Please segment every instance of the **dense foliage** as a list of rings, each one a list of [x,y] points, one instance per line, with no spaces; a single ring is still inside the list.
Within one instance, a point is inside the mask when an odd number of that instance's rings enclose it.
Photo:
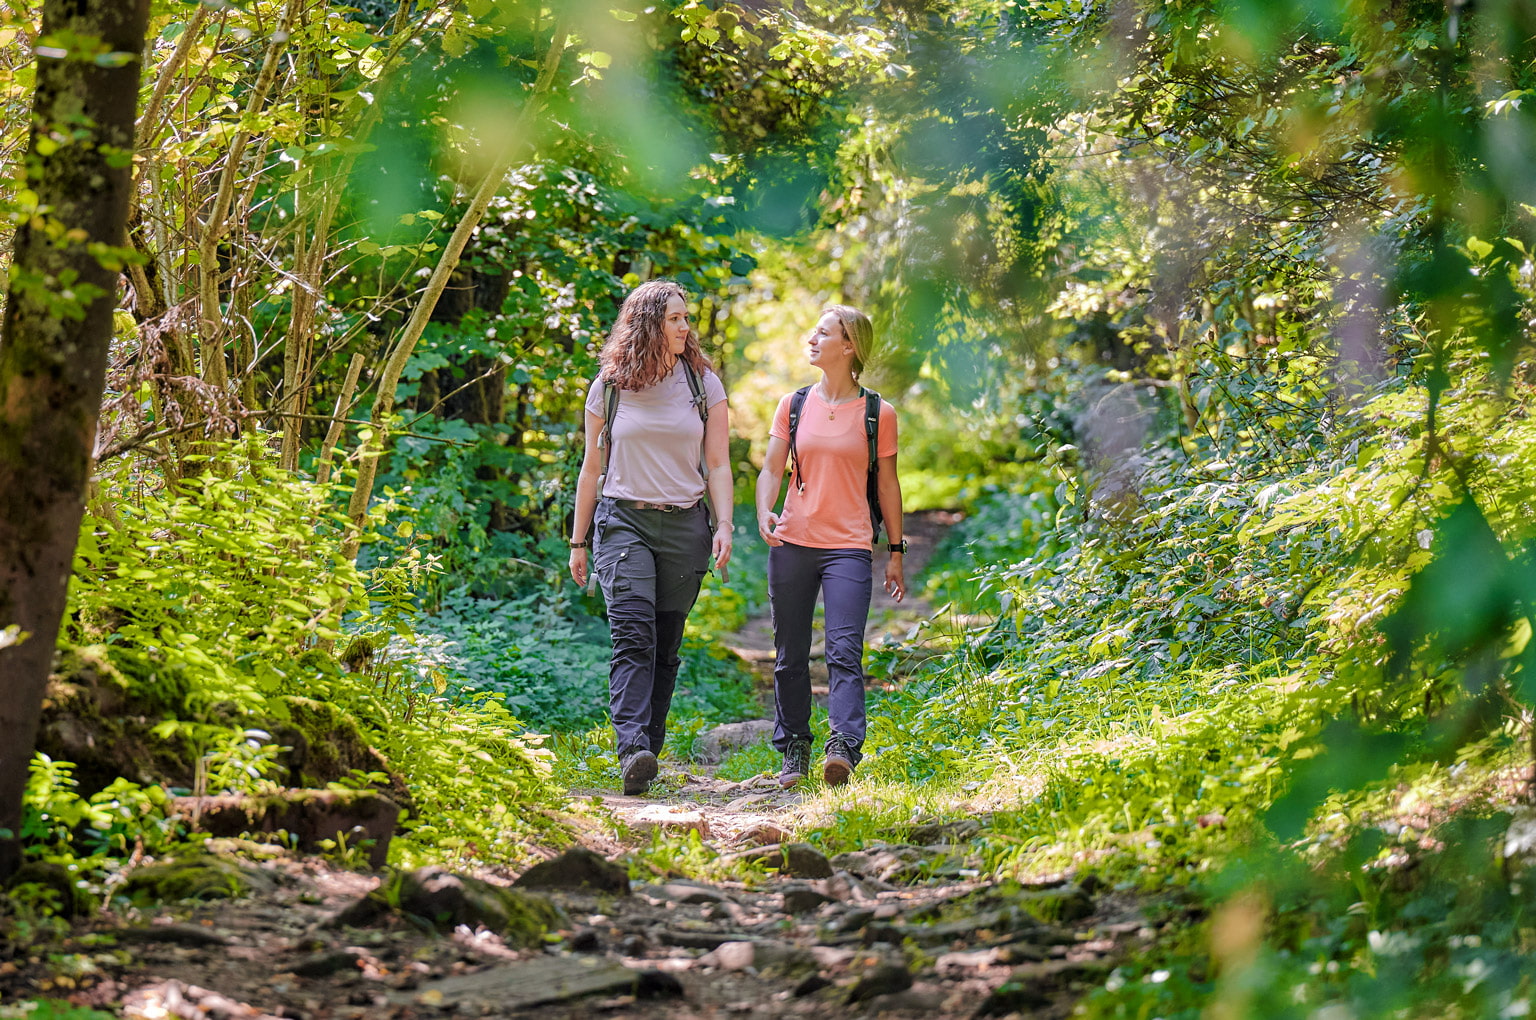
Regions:
[[[1531,368],[1535,17],[1523,2],[953,0],[925,3],[565,5],[256,1],[240,6],[157,2],[139,145],[139,196],[94,485],[61,652],[56,708],[97,687],[152,719],[159,773],[95,780],[86,762],[39,756],[28,806],[35,853],[78,860],[100,888],[135,839],[151,854],[180,837],[161,809],[168,791],[267,790],[287,769],[279,731],[325,701],[382,763],[328,781],[408,791],[413,809],[399,856],[517,861],[528,838],[554,840],[559,785],[604,786],[614,765],[603,718],[606,653],[601,601],[572,589],[562,569],[583,398],[603,333],[627,287],[658,274],[679,279],[732,393],[742,504],[775,398],[808,375],[792,342],[829,298],[870,308],[886,342],[873,382],[901,408],[908,503],[965,512],[927,582],[941,611],[906,643],[871,652],[882,678],[862,781],[890,796],[847,802],[814,838],[836,845],[918,810],[990,812],[998,874],[1093,868],[1190,919],[1177,938],[1126,964],[1083,1003],[1087,1016],[1517,1016],[1529,1011],[1531,927],[1518,822],[1528,820],[1536,677]],[[755,711],[747,679],[713,641],[763,606],[762,551],[740,511],[732,582],[710,581],[693,621],[669,752],[686,757],[703,727]],[[20,46],[0,46],[0,160],[18,163],[32,72]],[[0,42],[40,43],[26,9],[0,7]],[[725,763],[738,779],[776,764],[760,745]],[[0,212],[35,215],[24,188],[5,188]]]

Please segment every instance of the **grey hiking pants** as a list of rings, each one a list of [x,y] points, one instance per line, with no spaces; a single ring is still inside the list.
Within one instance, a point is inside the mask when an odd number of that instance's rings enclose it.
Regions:
[[[865,628],[871,599],[873,554],[867,549],[822,549],[785,544],[770,549],[768,565],[769,595],[776,645],[774,747],[783,753],[793,740],[810,740],[811,690],[808,660],[818,588],[824,601],[825,660],[829,675],[829,715],[833,738],[841,738],[855,765],[859,762],[866,731],[865,692],[862,664]]]
[[[642,749],[659,754],[663,747],[666,723],[680,663],[678,655],[687,614],[696,600],[708,564],[711,545],[707,511],[702,502],[687,510],[672,512],[616,506],[613,499],[602,498],[595,512],[594,570],[606,600],[612,639],[610,667],[610,709],[620,758]]]

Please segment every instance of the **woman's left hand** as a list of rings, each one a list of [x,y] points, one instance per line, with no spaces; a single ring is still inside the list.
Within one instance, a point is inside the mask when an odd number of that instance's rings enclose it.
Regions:
[[[731,557],[733,541],[733,525],[729,522],[721,522],[717,527],[713,535],[711,554],[716,570],[722,570],[729,562]]]
[[[884,585],[886,593],[899,603],[904,599],[905,592],[904,573],[902,559],[902,554],[898,552],[890,555],[886,568]]]

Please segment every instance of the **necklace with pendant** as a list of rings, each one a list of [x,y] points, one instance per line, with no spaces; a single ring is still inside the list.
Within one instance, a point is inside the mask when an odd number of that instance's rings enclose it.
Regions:
[[[825,391],[823,391],[823,399],[828,408],[828,420],[835,420],[836,408],[831,401],[825,395]]]

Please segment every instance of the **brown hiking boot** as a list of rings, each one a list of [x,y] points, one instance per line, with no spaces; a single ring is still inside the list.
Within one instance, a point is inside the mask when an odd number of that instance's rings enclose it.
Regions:
[[[835,734],[827,743],[822,773],[824,781],[828,786],[839,786],[847,783],[855,769],[855,754],[846,738]]]
[[[784,763],[778,778],[779,785],[785,789],[789,789],[805,778],[809,771],[810,763],[810,743],[806,740],[792,740],[784,754]]]
[[[624,758],[621,765],[621,772],[624,795],[635,796],[645,793],[658,771],[658,762],[654,754],[648,750],[638,750]]]

